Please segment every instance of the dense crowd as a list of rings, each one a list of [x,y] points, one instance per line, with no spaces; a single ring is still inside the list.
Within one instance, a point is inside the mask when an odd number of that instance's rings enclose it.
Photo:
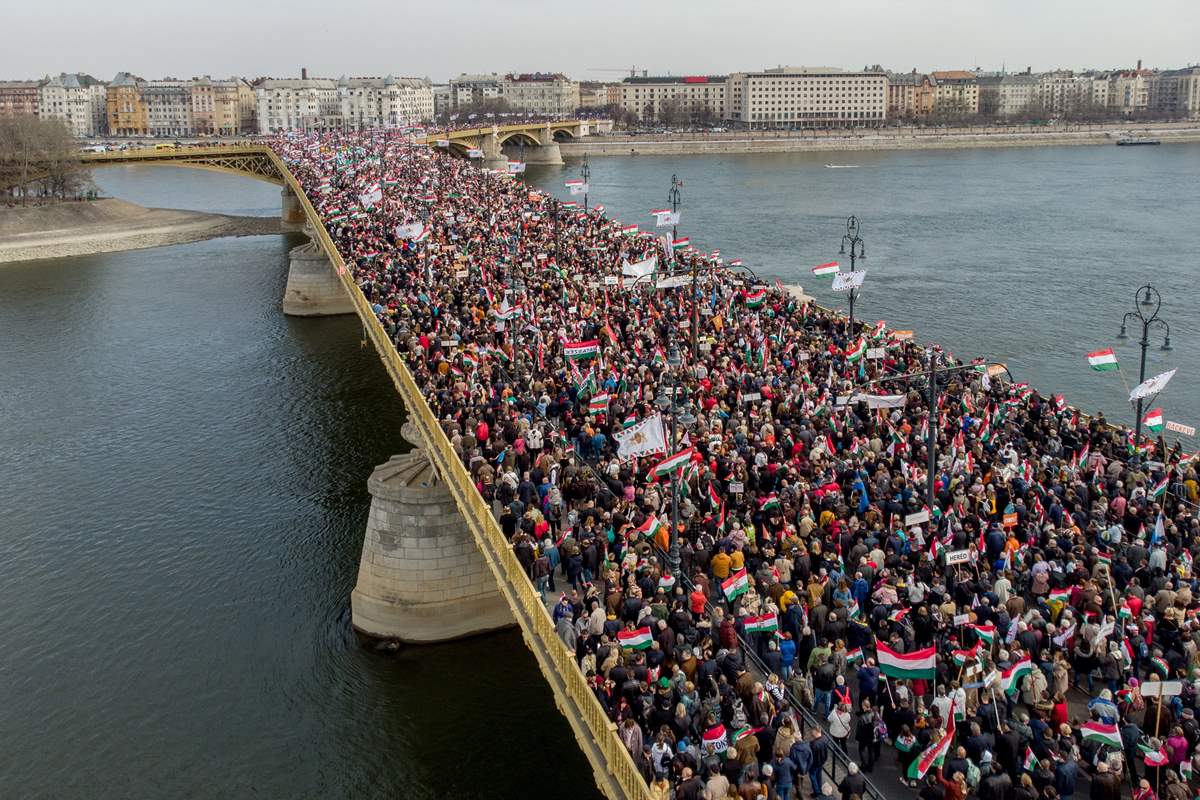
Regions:
[[[909,783],[922,798],[1020,800],[1089,797],[1187,800],[1195,745],[1200,629],[1191,554],[1200,531],[1196,473],[1176,445],[1132,442],[1125,432],[979,366],[945,374],[935,415],[918,374],[929,361],[961,366],[949,352],[923,347],[879,324],[852,331],[844,317],[734,273],[720,259],[620,225],[595,209],[572,208],[510,176],[482,171],[433,148],[414,147],[383,133],[300,135],[272,142],[311,197],[342,254],[507,535],[656,798],[865,797],[868,772]],[[618,437],[664,412],[679,422],[677,447],[631,459],[620,458]],[[622,279],[623,267],[652,257],[662,275],[697,274],[697,290]],[[678,485],[678,575],[668,570],[674,486]],[[939,443],[933,497],[926,497],[929,427]],[[839,750],[851,760],[835,772],[827,767]],[[1067,702],[1076,683],[1093,699]],[[698,322],[696,357],[690,343],[693,314]]]

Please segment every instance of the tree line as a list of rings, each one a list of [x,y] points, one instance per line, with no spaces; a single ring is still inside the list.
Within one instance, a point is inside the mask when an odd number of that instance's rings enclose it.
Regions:
[[[28,114],[0,115],[0,193],[6,194],[11,202],[18,200],[24,204],[30,199],[45,198],[69,199],[79,197],[94,188],[89,172],[81,162],[78,144],[62,120],[53,119],[43,120]]]

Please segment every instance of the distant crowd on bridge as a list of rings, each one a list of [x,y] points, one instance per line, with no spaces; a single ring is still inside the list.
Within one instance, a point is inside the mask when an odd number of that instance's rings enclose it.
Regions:
[[[381,132],[290,136],[271,142],[300,182],[497,519],[656,799],[920,797],[929,800],[1193,799],[1200,602],[1193,565],[1200,528],[1196,471],[1177,446],[1138,441],[1031,388],[1002,381],[983,368],[957,372],[933,415],[919,383],[895,379],[871,389],[886,402],[838,402],[868,381],[922,371],[927,349],[881,324],[851,330],[846,318],[740,275],[717,255],[677,247],[608,218],[600,207],[567,206],[513,178]],[[650,442],[663,413],[680,425],[675,446],[628,458]],[[928,427],[940,441],[931,498],[925,495]],[[684,281],[627,280],[630,266],[649,264]],[[669,570],[675,484],[678,490],[678,571]]]

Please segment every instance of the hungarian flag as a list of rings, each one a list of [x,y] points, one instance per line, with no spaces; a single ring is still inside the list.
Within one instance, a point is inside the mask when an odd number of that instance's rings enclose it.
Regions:
[[[955,734],[954,708],[952,703],[948,716],[946,733],[921,753],[919,757],[915,759],[910,763],[907,774],[911,780],[921,780],[933,767],[942,765],[953,741]]]
[[[744,265],[743,259],[733,259],[728,262],[728,266],[733,267],[740,267]]]
[[[1120,368],[1112,348],[1105,349],[1096,351],[1087,354],[1087,359],[1090,366],[1097,371],[1108,371]]]
[[[844,354],[848,361],[852,363],[857,362],[865,354],[866,348],[865,341],[860,338],[852,349],[846,351]]]
[[[846,663],[851,665],[862,661],[864,657],[861,648],[854,648],[846,652]]]
[[[633,235],[638,233],[638,227],[635,223],[633,225],[620,226],[619,232],[624,235]]]
[[[969,650],[952,650],[952,657],[954,664],[961,667],[970,661],[975,660],[978,656],[978,652],[982,643],[977,642],[975,646]]]
[[[716,485],[715,481],[709,481],[708,488],[708,496],[711,505],[714,509],[721,505],[721,499],[717,491]]]
[[[1164,677],[1170,676],[1170,668],[1166,661],[1158,657],[1152,657],[1150,660],[1151,666]]]
[[[671,249],[674,251],[682,250],[686,248],[690,245],[690,241],[689,237],[685,237],[673,240],[671,244]]]
[[[1010,697],[1016,694],[1019,688],[1019,680],[1033,671],[1033,665],[1031,660],[1027,655],[1020,660],[1001,673],[1000,684],[1002,691]]]
[[[744,627],[747,632],[751,632],[764,633],[777,631],[779,628],[777,615],[773,613],[769,613],[758,616],[747,616],[744,620]]]
[[[690,447],[686,449],[669,456],[661,461],[653,468],[653,472],[656,477],[660,478],[668,476],[673,472],[681,468],[689,462],[695,452],[694,448]]]
[[[975,631],[979,638],[990,646],[993,644],[996,633],[995,625],[990,624],[968,624],[967,627]]]
[[[934,679],[936,672],[936,648],[932,646],[912,653],[899,653],[877,641],[876,648],[879,666],[882,673],[891,677],[906,679]]]
[[[825,275],[838,273],[840,269],[838,262],[829,262],[812,268],[812,273],[815,275]]]
[[[760,510],[765,511],[779,508],[780,504],[777,496],[774,492],[764,497],[760,502]]]
[[[573,361],[589,359],[596,357],[599,353],[599,343],[598,339],[575,342],[567,342],[563,345],[565,358]]]
[[[604,393],[593,396],[590,400],[588,410],[590,414],[595,414],[607,412],[610,398],[608,393]]]
[[[729,601],[733,600],[748,590],[749,586],[747,571],[743,568],[730,576],[729,578],[722,582],[722,590]]]
[[[653,641],[650,628],[648,627],[644,627],[631,631],[618,631],[617,636],[618,644],[624,649],[640,650],[650,648]]]
[[[1152,489],[1152,494],[1155,499],[1162,497],[1166,492],[1168,487],[1169,481],[1167,477],[1164,477],[1161,481],[1155,484]]]
[[[1038,763],[1037,759],[1030,747],[1027,745],[1022,766],[1023,770],[1030,772],[1037,772]]]
[[[1163,410],[1161,407],[1150,410],[1143,416],[1143,425],[1152,431],[1157,432],[1161,431],[1164,425]]]
[[[1054,395],[1054,399],[1056,408],[1060,411],[1066,408],[1066,403],[1065,396],[1060,393]]]
[[[1123,747],[1117,724],[1109,724],[1097,721],[1083,723],[1081,730],[1083,741],[1093,741],[1119,749]]]
[[[1049,594],[1049,600],[1061,602],[1065,604],[1070,602],[1071,591],[1070,588],[1051,590]]]
[[[673,576],[664,574],[659,578],[658,585],[659,588],[669,591],[674,588],[676,581]]]
[[[654,515],[649,515],[642,525],[635,529],[636,532],[649,538],[651,538],[663,527],[663,523],[658,520]]]
[[[760,290],[752,293],[743,293],[746,306],[751,309],[756,309],[761,307],[766,302],[767,296],[766,290]]]

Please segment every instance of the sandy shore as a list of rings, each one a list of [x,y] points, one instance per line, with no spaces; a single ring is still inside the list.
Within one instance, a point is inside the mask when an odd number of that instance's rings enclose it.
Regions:
[[[178,210],[145,208],[116,198],[80,203],[65,203],[36,207],[0,208],[0,263],[83,255],[180,244],[220,237],[276,234],[281,233],[280,219],[272,217],[245,217]]]

